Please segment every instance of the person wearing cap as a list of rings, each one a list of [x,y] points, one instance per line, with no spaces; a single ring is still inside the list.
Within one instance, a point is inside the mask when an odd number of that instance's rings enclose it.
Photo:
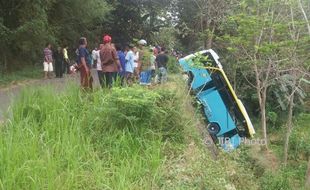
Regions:
[[[91,64],[89,59],[89,55],[90,55],[86,47],[87,47],[87,40],[85,37],[81,37],[79,41],[78,56],[78,67],[80,71],[82,89],[87,90],[91,90],[92,88],[92,83],[93,81],[90,70],[91,68]]]
[[[100,54],[101,64],[104,80],[104,87],[106,87],[111,88],[116,79],[118,71],[122,71],[122,70],[117,53],[115,49],[111,44],[112,39],[111,36],[107,35],[106,34],[103,38],[103,42],[104,44],[102,48],[100,50]]]
[[[143,85],[149,85],[151,84],[152,68],[152,61],[154,64],[154,60],[152,60],[152,50],[144,47],[147,45],[147,42],[143,39],[138,42],[140,48],[139,53],[139,64],[140,62],[139,68],[139,72],[140,84]]]
[[[141,71],[142,61],[143,57],[145,52],[144,53],[144,48],[147,44],[146,40],[142,39],[138,41],[138,48],[136,53],[137,65],[137,75],[139,76]]]

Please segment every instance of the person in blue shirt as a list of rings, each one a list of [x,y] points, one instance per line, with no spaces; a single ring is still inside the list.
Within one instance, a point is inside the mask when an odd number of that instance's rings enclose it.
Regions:
[[[82,89],[87,90],[93,89],[92,88],[92,78],[90,70],[91,68],[91,64],[89,58],[89,53],[87,49],[86,50],[87,45],[87,41],[85,37],[81,37],[79,41],[78,56],[78,67],[80,71],[81,79],[81,85]]]
[[[125,70],[126,64],[125,53],[123,51],[121,44],[116,44],[115,47],[117,52],[117,56],[118,55],[121,67],[121,71],[118,73],[121,79],[122,85],[125,77],[126,72]]]
[[[126,62],[125,66],[126,76],[126,81],[129,86],[132,85],[134,76],[135,62],[135,53],[133,52],[134,46],[132,45],[128,45],[128,47],[126,47],[128,52],[127,53],[125,57]]]

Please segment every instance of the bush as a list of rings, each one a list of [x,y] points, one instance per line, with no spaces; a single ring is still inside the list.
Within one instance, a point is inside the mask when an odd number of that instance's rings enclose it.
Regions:
[[[297,122],[295,122],[295,125],[291,134],[289,148],[289,155],[290,159],[296,159],[294,160],[301,159],[306,160],[309,158],[310,154],[310,135],[309,137],[310,131],[309,125],[310,121],[310,114],[300,114],[297,118]]]
[[[152,90],[136,86],[129,88],[115,88],[105,91],[101,90],[91,93],[82,93],[78,87],[70,87],[62,93],[56,92],[51,88],[24,91],[12,109],[14,117],[0,128],[0,188],[5,189],[151,189],[225,189],[229,188],[242,189],[258,189],[254,176],[243,164],[236,161],[226,154],[220,153],[217,160],[213,160],[210,154],[204,145],[199,132],[197,131],[194,110],[189,109],[186,98],[186,90],[177,83],[171,82],[166,85],[162,85]]]
[[[285,173],[285,172],[280,171],[279,173],[273,173],[269,171],[266,171],[262,177],[261,180],[261,189],[264,190],[269,190],[273,189],[282,190],[291,190],[292,188],[289,183],[289,181]]]
[[[169,60],[167,65],[167,69],[169,73],[176,73],[174,74],[178,73],[181,73],[181,68],[178,63],[178,60],[173,56],[169,56]]]
[[[57,94],[52,88],[25,91],[13,107],[13,118],[0,129],[0,184],[5,189],[41,189],[48,186],[52,189],[78,189],[86,187],[90,189],[124,189],[130,187],[130,189],[151,189],[157,185],[161,175],[160,167],[164,161],[163,149],[168,142],[182,144],[184,123],[182,119],[182,114],[178,113],[180,105],[175,93],[163,90],[153,91],[141,87],[123,88],[115,88],[109,92],[99,91],[89,94],[83,93],[76,87],[72,87],[61,94]]]

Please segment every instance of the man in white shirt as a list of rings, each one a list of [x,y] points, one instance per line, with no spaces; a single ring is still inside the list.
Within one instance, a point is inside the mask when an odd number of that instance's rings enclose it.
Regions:
[[[94,58],[97,62],[96,63],[96,67],[98,75],[99,82],[101,86],[102,88],[104,84],[104,82],[103,84],[104,78],[104,76],[102,70],[100,55],[100,51],[103,46],[103,44],[100,44],[99,49],[94,52]]]
[[[129,49],[127,49],[128,51],[125,58],[126,62],[125,68],[126,72],[126,79],[127,83],[129,86],[132,85],[133,81],[134,74],[136,67],[137,69],[136,64],[135,59],[136,61],[136,56],[134,52],[134,47],[131,45],[128,46]]]
[[[98,60],[96,57],[96,52],[98,51],[97,46],[92,52],[92,65],[95,69],[96,67],[96,60]]]

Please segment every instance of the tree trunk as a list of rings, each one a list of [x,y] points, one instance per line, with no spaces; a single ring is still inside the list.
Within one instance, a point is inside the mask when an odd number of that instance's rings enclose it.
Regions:
[[[215,25],[214,27],[213,25],[212,30],[208,35],[207,48],[207,49],[211,49],[212,48],[213,38],[215,29]]]
[[[262,94],[261,99],[262,97],[262,99],[261,103],[262,102],[260,106],[261,110],[261,122],[263,134],[263,137],[265,142],[265,146],[261,148],[264,148],[262,149],[266,150],[268,149],[267,134],[266,113],[266,94]]]
[[[306,189],[310,189],[310,158],[309,156],[308,163],[308,169],[306,175],[306,179],[305,182],[306,180],[305,185]]]
[[[265,142],[265,146],[262,147],[263,150],[267,150],[268,148],[267,134],[266,119],[266,95],[267,87],[262,88],[262,84],[259,78],[259,72],[256,64],[255,63],[254,68],[256,80],[256,89],[259,101],[259,105],[261,113],[261,124],[262,128],[263,136]]]
[[[292,128],[292,119],[294,103],[294,91],[292,95],[291,93],[290,101],[289,102],[289,106],[287,122],[287,129],[285,138],[284,149],[284,164],[286,167],[287,163],[288,157],[289,139],[291,134]]]
[[[301,10],[303,14],[304,18],[305,19],[308,30],[309,36],[310,34],[310,24],[305,11],[302,4],[301,0],[299,0],[298,3]]]

